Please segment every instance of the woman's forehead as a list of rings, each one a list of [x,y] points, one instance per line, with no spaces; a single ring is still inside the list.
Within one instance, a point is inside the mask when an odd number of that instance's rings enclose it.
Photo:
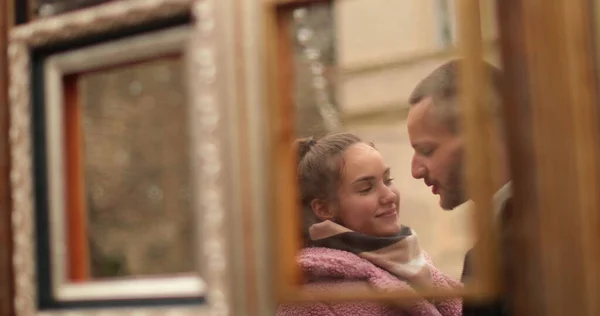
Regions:
[[[367,144],[363,143],[359,143],[352,146],[347,149],[344,154],[342,174],[346,180],[354,180],[352,179],[366,176],[375,176],[380,174],[389,168],[385,163],[383,157],[378,150]]]

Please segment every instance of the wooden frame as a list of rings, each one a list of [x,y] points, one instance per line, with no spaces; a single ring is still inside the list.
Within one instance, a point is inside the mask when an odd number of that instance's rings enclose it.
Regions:
[[[231,23],[226,1],[200,0],[130,0],[115,2],[29,23],[15,28],[10,34],[9,58],[10,64],[10,98],[11,114],[10,129],[14,246],[13,262],[14,268],[16,315],[61,315],[73,312],[57,309],[52,312],[40,311],[40,300],[45,294],[38,290],[39,269],[35,238],[45,228],[35,227],[36,217],[33,209],[45,199],[36,199],[37,185],[45,176],[36,172],[33,159],[38,148],[33,147],[33,139],[41,135],[32,133],[33,122],[44,118],[32,117],[32,107],[37,105],[41,94],[34,89],[40,73],[39,57],[52,52],[114,39],[114,36],[125,31],[125,38],[144,31],[145,25],[151,25],[151,29],[160,30],[192,14],[193,21],[187,45],[190,63],[187,84],[189,84],[193,143],[194,178],[201,187],[196,193],[195,208],[198,214],[195,224],[199,231],[197,256],[200,262],[198,269],[207,286],[206,304],[201,305],[191,302],[172,302],[168,312],[175,315],[229,314],[233,303],[230,293],[229,248],[230,236],[223,229],[232,206],[223,194],[232,194],[229,170],[232,162],[227,158],[231,147],[221,145],[229,134],[237,133],[236,125],[227,120],[221,120],[222,116],[229,116],[227,89],[224,85],[228,76],[226,59],[216,53],[228,44],[223,37],[227,30],[218,26]],[[70,308],[85,308],[77,313],[86,314],[127,315],[133,312],[142,315],[162,315],[167,311],[160,301],[147,299],[147,303],[118,304],[109,309],[104,308],[111,304],[101,301],[95,303],[83,302]],[[50,75],[64,71],[58,57],[54,64],[49,63]],[[57,91],[55,86],[48,91]]]
[[[505,73],[504,96],[504,115],[506,119],[505,129],[507,141],[510,145],[509,156],[514,193],[513,200],[516,211],[510,221],[509,225],[513,226],[518,240],[511,243],[510,255],[529,259],[538,256],[538,250],[530,247],[534,235],[529,227],[534,225],[530,210],[535,209],[535,201],[529,197],[533,195],[535,190],[535,164],[532,160],[533,148],[531,141],[532,129],[529,123],[531,115],[530,108],[527,104],[528,92],[526,86],[528,76],[526,59],[527,53],[524,44],[524,26],[526,22],[523,18],[522,13],[516,6],[518,1],[497,1],[497,13],[499,25],[499,39],[503,68]],[[531,304],[530,299],[531,295],[536,292],[533,282],[539,275],[530,260],[523,260],[523,268],[507,278],[506,292],[511,294],[509,298],[513,301],[514,315],[542,315],[537,304]]]
[[[9,316],[13,315],[13,303],[12,299],[13,293],[12,266],[12,240],[11,217],[10,184],[9,172],[10,168],[10,161],[8,135],[9,122],[8,89],[8,61],[7,57],[8,41],[8,34],[9,30],[12,26],[12,10],[13,0],[9,1],[0,1],[0,279],[5,280],[0,287],[0,316]]]
[[[9,0],[9,5],[8,10],[2,12],[7,12],[11,25],[18,25],[26,23],[30,20],[31,14],[29,10],[31,6],[31,0],[20,1],[16,0]]]
[[[240,206],[234,216],[242,220],[238,222],[231,222],[229,228],[237,234],[243,236],[244,246],[239,248],[244,252],[238,256],[245,259],[234,262],[235,268],[236,291],[245,292],[244,300],[239,300],[235,306],[236,310],[231,314],[253,316],[274,315],[276,307],[273,300],[272,273],[272,262],[266,260],[270,255],[272,239],[269,233],[271,218],[267,211],[269,194],[269,180],[264,175],[264,171],[272,167],[265,155],[269,148],[268,131],[268,111],[265,107],[265,89],[269,89],[264,74],[265,63],[271,63],[264,58],[266,38],[264,36],[264,10],[261,2],[240,0],[233,0],[229,7],[235,14],[231,17],[234,31],[230,39],[231,46],[220,53],[228,58],[235,86],[228,89],[227,96],[235,104],[228,119],[235,122],[238,127],[238,134],[230,134],[228,143],[233,147],[231,157],[236,160],[237,168],[235,182],[242,198],[237,202]]]
[[[514,201],[516,210],[511,221],[513,239],[509,254],[519,259],[520,266],[509,277],[507,292],[511,295],[515,315],[597,315],[600,311],[597,299],[600,283],[598,268],[600,257],[597,245],[597,233],[600,229],[598,192],[600,188],[600,159],[598,62],[594,23],[592,1],[532,1],[511,0],[497,1],[503,62],[507,75],[505,85],[506,104],[505,115],[511,123],[507,128],[511,152],[512,175],[515,185]]]
[[[276,237],[272,252],[278,254],[271,260],[275,262],[274,291],[278,303],[289,303],[306,301],[337,301],[354,300],[395,301],[420,297],[438,298],[450,296],[463,296],[469,299],[489,299],[495,297],[501,288],[498,276],[496,235],[493,230],[491,199],[494,192],[492,161],[488,158],[490,133],[476,133],[471,131],[488,131],[489,119],[485,110],[479,107],[479,100],[484,97],[477,88],[483,81],[483,70],[478,64],[482,58],[479,1],[460,0],[457,7],[461,23],[459,27],[459,45],[465,58],[463,73],[463,99],[465,128],[469,131],[467,138],[467,159],[471,162],[467,168],[470,196],[477,202],[475,216],[477,233],[482,236],[483,249],[482,253],[475,253],[477,272],[481,281],[459,291],[447,290],[417,292],[376,292],[362,287],[342,292],[315,292],[302,289],[300,284],[301,274],[296,264],[296,255],[300,247],[300,236],[296,233],[300,227],[296,203],[297,199],[294,154],[289,148],[295,139],[293,95],[293,73],[291,48],[287,41],[288,32],[286,22],[294,9],[310,3],[327,1],[331,0],[289,0],[281,1],[273,0],[265,2],[266,35],[268,68],[267,81],[269,104],[268,112],[270,127],[270,164],[279,166],[276,172],[270,174],[271,191],[270,206],[273,223],[271,233]],[[480,170],[490,170],[487,174]]]

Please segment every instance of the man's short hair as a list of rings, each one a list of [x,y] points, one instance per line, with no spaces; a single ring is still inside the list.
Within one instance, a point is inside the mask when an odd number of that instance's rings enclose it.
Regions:
[[[460,129],[459,125],[460,108],[458,102],[459,86],[461,85],[459,76],[461,59],[454,59],[440,66],[419,82],[410,95],[409,99],[409,103],[411,107],[425,99],[431,97],[434,114],[445,123],[452,132],[456,132]],[[494,119],[501,119],[500,107],[501,105],[501,88],[502,74],[501,70],[482,60],[484,72],[488,77],[486,81],[485,94],[486,105]]]

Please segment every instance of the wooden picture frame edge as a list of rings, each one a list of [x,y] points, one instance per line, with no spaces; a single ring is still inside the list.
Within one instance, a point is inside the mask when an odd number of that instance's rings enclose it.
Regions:
[[[552,2],[512,0],[497,2],[504,63],[507,67],[505,115],[513,121],[505,127],[512,128],[508,135],[512,150],[511,167],[515,183],[515,206],[518,210],[510,221],[514,230],[512,256],[519,259],[519,266],[514,269],[508,289],[516,315],[538,315],[551,316],[568,314],[593,315],[600,313],[597,296],[600,286],[600,275],[597,269],[600,258],[597,242],[597,233],[600,229],[599,208],[600,172],[600,119],[598,105],[598,38],[594,38],[594,1],[558,1]]]
[[[0,1],[0,83],[0,125],[0,143],[3,144],[0,148],[0,228],[1,233],[0,236],[0,279],[7,280],[0,287],[0,316],[13,316],[13,294],[12,243],[11,214],[10,185],[10,161],[8,135],[9,124],[8,75],[8,33],[13,24],[13,12],[14,0]]]

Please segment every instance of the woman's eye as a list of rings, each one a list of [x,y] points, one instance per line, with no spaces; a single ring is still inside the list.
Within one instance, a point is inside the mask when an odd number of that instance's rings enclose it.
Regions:
[[[361,193],[366,193],[370,191],[371,189],[371,187],[366,187],[368,188],[364,188],[358,191]]]
[[[394,179],[395,178],[389,178],[383,182],[387,185],[393,184],[392,183]]]

